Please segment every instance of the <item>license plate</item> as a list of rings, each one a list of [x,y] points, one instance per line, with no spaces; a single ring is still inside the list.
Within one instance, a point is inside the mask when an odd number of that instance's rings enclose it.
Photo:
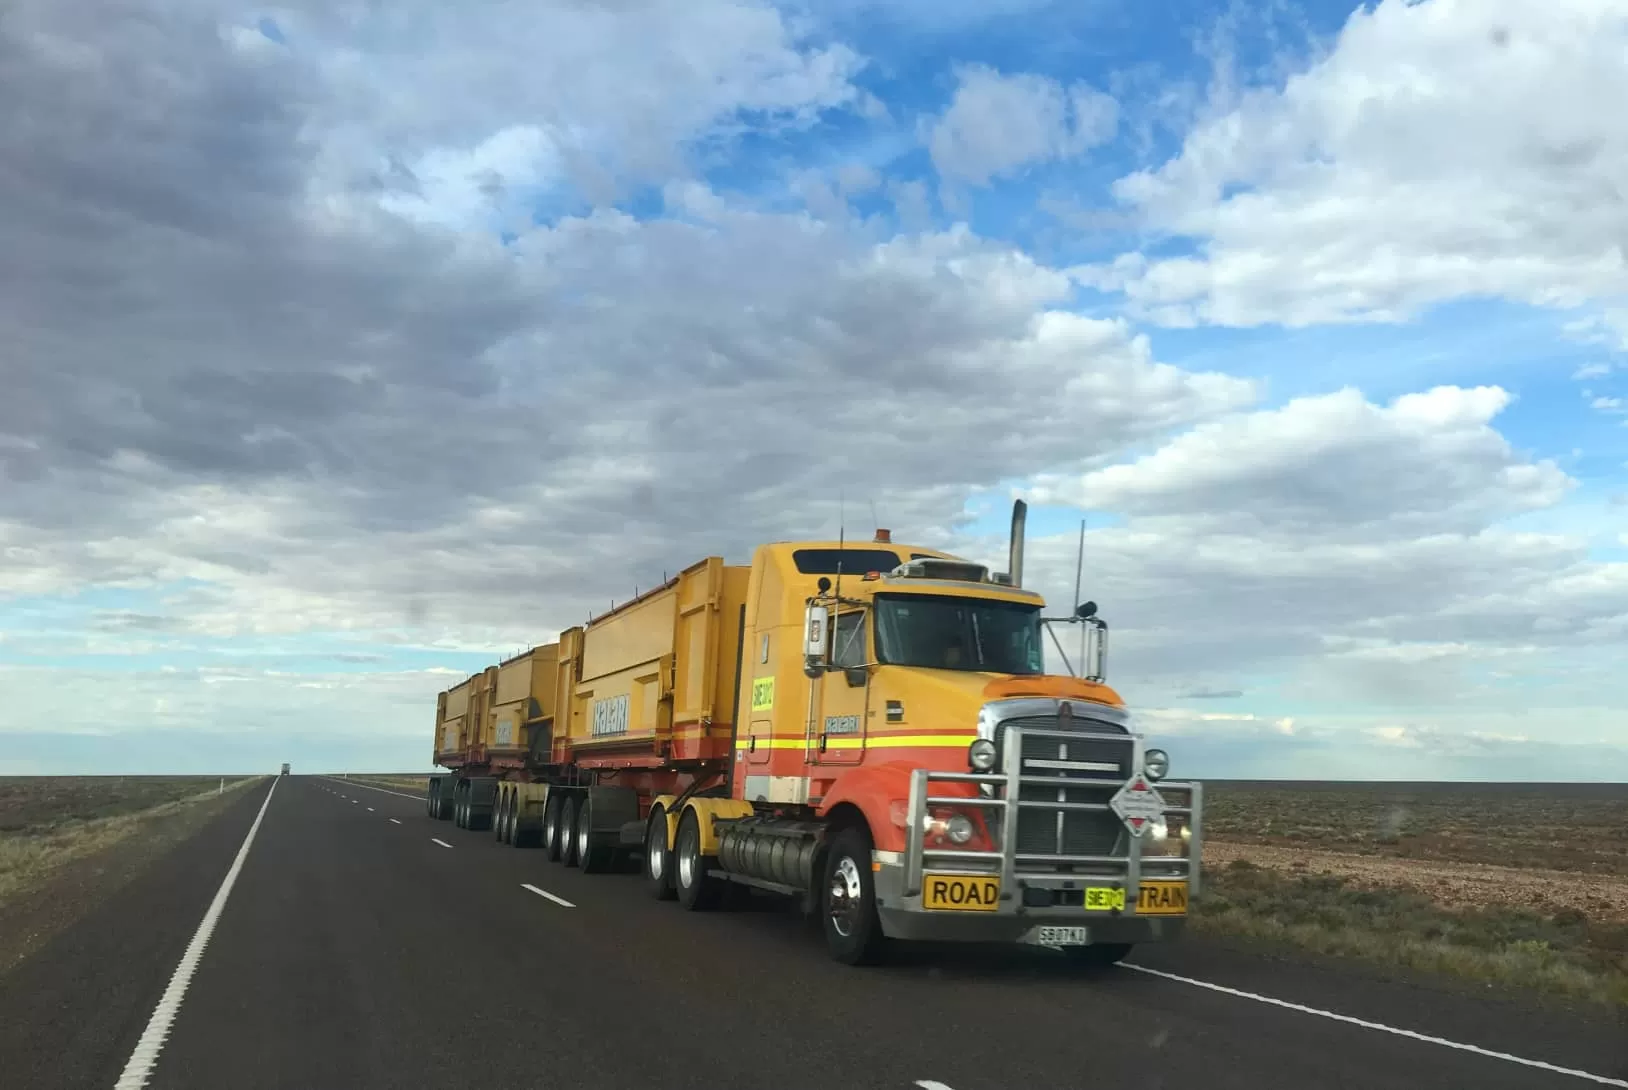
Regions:
[[[1049,946],[1070,946],[1089,945],[1089,928],[1081,926],[1043,926],[1036,929],[1033,940],[1038,944]]]
[[[1187,883],[1180,881],[1143,881],[1140,886],[1136,911],[1138,915],[1161,916],[1186,915],[1188,908]]]
[[[923,908],[929,910],[978,911],[997,911],[1000,887],[999,877],[990,876],[925,874],[923,878],[922,895]]]
[[[1124,910],[1125,906],[1125,892],[1123,888],[1107,887],[1087,887],[1084,892],[1084,909],[1094,911]]]

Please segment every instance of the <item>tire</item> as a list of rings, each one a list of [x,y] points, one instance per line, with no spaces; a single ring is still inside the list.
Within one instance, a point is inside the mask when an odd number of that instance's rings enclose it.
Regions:
[[[500,843],[504,842],[506,825],[505,814],[507,793],[500,787],[494,803],[494,808],[492,824],[492,837]]]
[[[1134,944],[1128,943],[1098,943],[1090,945],[1062,947],[1063,954],[1069,961],[1086,968],[1106,968],[1118,963],[1132,951]]]
[[[721,898],[723,882],[710,876],[710,865],[700,851],[700,837],[699,822],[693,810],[686,810],[681,820],[676,840],[675,881],[677,898],[681,906],[690,911],[704,911],[716,907]]]
[[[500,838],[502,843],[516,847],[520,846],[518,838],[520,804],[517,790],[509,793],[507,797],[502,819]]]
[[[567,797],[562,806],[560,828],[560,861],[570,868],[578,865],[576,825],[579,819],[580,801],[574,797]]]
[[[543,839],[543,846],[546,858],[551,862],[559,862],[561,858],[561,846],[560,829],[564,798],[562,794],[551,791],[545,804]]]
[[[468,792],[464,789],[464,785],[461,781],[454,791],[454,826],[461,829],[468,829]]]
[[[859,827],[849,827],[837,833],[826,856],[820,896],[820,913],[829,955],[838,962],[853,966],[878,964],[883,958],[887,943],[878,918],[873,873],[871,868],[872,844],[868,831]]]
[[[509,830],[507,841],[512,847],[519,849],[536,847],[540,840],[538,830],[533,826],[523,826],[522,821],[523,808],[517,794],[511,805],[509,817]]]
[[[667,846],[667,828],[665,810],[658,808],[651,814],[647,827],[644,849],[641,860],[646,888],[653,898],[660,901],[672,900],[677,896],[673,876],[673,853]]]
[[[577,865],[586,873],[602,873],[610,869],[617,859],[617,847],[596,843],[592,833],[592,795],[584,795],[579,804],[576,821]]]

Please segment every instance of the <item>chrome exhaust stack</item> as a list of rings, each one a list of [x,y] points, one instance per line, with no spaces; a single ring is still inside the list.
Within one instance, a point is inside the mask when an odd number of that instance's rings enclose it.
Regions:
[[[1009,542],[1008,577],[1011,587],[1022,588],[1022,573],[1024,558],[1024,539],[1027,505],[1022,499],[1014,500]]]

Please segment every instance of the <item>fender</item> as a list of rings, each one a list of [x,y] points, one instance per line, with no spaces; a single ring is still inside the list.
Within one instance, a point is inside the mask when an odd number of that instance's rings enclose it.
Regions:
[[[845,803],[857,807],[864,815],[869,825],[875,850],[901,852],[906,850],[906,834],[911,775],[919,766],[902,760],[858,767],[841,775],[821,802],[817,812],[823,819],[838,805]],[[977,791],[975,784],[955,782],[943,782],[932,785],[933,797],[976,797]]]

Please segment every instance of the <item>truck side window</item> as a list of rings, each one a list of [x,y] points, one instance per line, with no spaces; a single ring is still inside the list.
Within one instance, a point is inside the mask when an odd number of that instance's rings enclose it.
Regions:
[[[840,667],[864,665],[867,660],[866,652],[864,619],[866,615],[864,610],[853,610],[837,616],[833,665]]]

